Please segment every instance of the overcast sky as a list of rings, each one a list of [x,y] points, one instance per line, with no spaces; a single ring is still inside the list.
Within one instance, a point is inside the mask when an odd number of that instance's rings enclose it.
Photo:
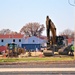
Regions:
[[[68,0],[0,0],[0,30],[5,29],[12,29],[10,30],[15,31],[19,32],[19,31],[26,23],[33,22],[37,22],[41,24],[44,24],[45,27],[46,16],[49,15],[50,19],[51,18],[55,25],[57,29],[57,33],[58,35],[60,31],[61,32],[66,29],[69,29],[74,30],[74,9],[75,7],[71,6],[68,2]],[[46,35],[46,31],[45,32],[44,30],[43,35]],[[71,2],[73,1],[75,0],[71,0]]]

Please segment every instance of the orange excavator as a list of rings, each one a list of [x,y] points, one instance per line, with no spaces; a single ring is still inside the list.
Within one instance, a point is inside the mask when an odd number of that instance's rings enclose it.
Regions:
[[[60,49],[62,47],[64,38],[61,36],[57,36],[56,33],[56,28],[54,24],[51,20],[50,18],[49,20],[49,17],[47,15],[48,19],[46,20],[46,27],[50,30],[47,30],[47,47],[43,52],[44,55],[47,56],[54,55],[54,52],[59,50],[56,49]],[[51,25],[47,27],[47,20],[48,20],[48,26],[49,24]],[[51,37],[50,32],[51,30],[52,35]],[[49,21],[50,20],[50,23]]]

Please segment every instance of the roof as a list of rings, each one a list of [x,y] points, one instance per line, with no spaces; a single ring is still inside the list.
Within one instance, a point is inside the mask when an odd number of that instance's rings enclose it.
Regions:
[[[38,37],[38,38],[42,39],[47,40],[47,36],[42,36]]]
[[[0,38],[23,38],[25,36],[22,34],[7,34],[3,35],[5,34],[0,34]]]
[[[25,43],[26,44],[40,44],[45,42],[46,41],[35,36],[30,36],[32,37],[26,38]]]
[[[47,37],[45,36],[30,36],[32,37],[36,37],[43,40],[47,40]],[[27,36],[24,38],[27,39],[31,37]]]

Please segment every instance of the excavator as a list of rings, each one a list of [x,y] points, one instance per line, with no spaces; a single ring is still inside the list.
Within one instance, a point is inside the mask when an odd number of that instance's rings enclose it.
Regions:
[[[53,22],[51,20],[50,22],[50,26],[49,30],[51,31],[52,35],[51,37],[49,33],[47,36],[47,47],[43,52],[44,56],[51,56],[52,55],[53,57],[54,53],[55,52],[59,52],[59,54],[66,54],[67,55],[69,51],[69,48],[68,50],[69,47],[65,47],[64,42],[63,44],[64,37],[62,36],[57,36],[56,33],[56,28]],[[64,48],[63,50],[61,49]],[[65,48],[65,52],[64,50]],[[47,31],[47,33],[48,33],[48,32]]]
[[[49,25],[51,25],[49,30],[52,32],[52,36],[51,38],[49,33],[47,36],[47,47],[43,52],[43,53],[45,56],[54,55],[54,49],[55,47],[54,46],[56,42],[56,29],[54,24],[51,20],[51,24]],[[47,33],[48,33],[48,32],[47,31]]]

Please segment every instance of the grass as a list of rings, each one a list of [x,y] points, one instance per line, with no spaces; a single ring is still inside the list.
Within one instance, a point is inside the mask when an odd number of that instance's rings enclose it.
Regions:
[[[5,62],[39,62],[42,61],[40,62],[49,61],[73,61],[74,59],[74,57],[41,57],[43,58],[37,57],[26,57],[24,58],[2,58],[0,59],[0,63]]]

